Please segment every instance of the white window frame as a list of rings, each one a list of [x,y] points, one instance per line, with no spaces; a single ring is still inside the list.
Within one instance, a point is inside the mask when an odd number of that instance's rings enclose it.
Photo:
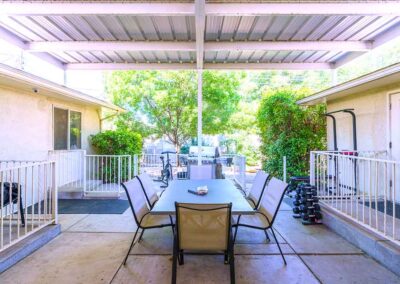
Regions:
[[[57,105],[53,105],[52,110],[52,146],[53,150],[58,151],[67,150],[71,150],[70,147],[70,115],[71,111],[80,113],[81,115],[81,144],[81,148],[76,150],[81,150],[82,148],[82,137],[83,129],[82,131],[83,121],[83,112],[80,110],[64,106]],[[55,111],[54,110],[55,108],[68,111],[67,112],[67,120],[68,118],[67,125],[67,149],[63,149],[55,150],[54,144],[55,140],[54,141],[55,130],[54,115]]]

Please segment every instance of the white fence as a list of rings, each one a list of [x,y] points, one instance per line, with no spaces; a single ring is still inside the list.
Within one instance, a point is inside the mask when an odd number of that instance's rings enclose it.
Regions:
[[[0,251],[1,251],[50,224],[57,222],[57,188],[56,184],[57,176],[54,162],[49,161],[43,162],[0,162],[0,169]]]
[[[214,178],[223,178],[234,179],[243,188],[245,188],[245,181],[246,161],[244,156],[236,155],[224,155],[218,158],[212,158],[202,157],[202,165],[209,164],[213,165]],[[167,162],[167,156],[160,154],[143,154],[134,156],[134,175],[144,172],[150,175],[154,179],[159,179],[163,168],[162,157],[164,160],[164,167]],[[190,175],[190,165],[197,165],[198,162],[197,157],[192,157],[186,154],[170,154],[169,156],[171,167],[170,171],[173,173],[173,179],[187,179]],[[221,167],[221,170],[220,170],[216,167]]]
[[[384,159],[386,152],[340,152],[316,151],[310,153],[310,180],[317,188],[318,195],[322,203],[339,213],[385,237],[393,241],[400,243],[400,162]]]
[[[56,150],[54,151],[49,151],[49,160],[57,161],[57,178],[58,176],[57,185],[59,187],[67,186],[71,187],[82,188],[85,179],[84,170],[85,165],[84,163],[84,159],[86,155],[86,150]]]

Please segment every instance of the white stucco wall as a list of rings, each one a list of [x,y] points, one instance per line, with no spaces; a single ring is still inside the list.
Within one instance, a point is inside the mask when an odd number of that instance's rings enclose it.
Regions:
[[[28,93],[15,89],[2,88],[0,85],[0,160],[43,160],[47,159],[48,151],[53,149],[53,117],[53,106],[74,110],[82,113],[82,149],[89,149],[89,135],[98,133],[100,130],[100,124],[98,114],[95,107],[78,105],[73,103],[48,97],[43,94]]]
[[[387,150],[388,144],[388,114],[389,110],[388,103],[388,94],[392,92],[400,90],[400,84],[396,84],[377,89],[372,89],[367,92],[359,93],[355,93],[346,97],[327,102],[327,112],[348,108],[354,108],[357,120],[357,138],[358,150],[362,150],[366,151],[371,150],[376,151]],[[350,114],[344,113],[336,113],[337,133],[338,150],[353,149],[352,120]],[[334,149],[333,139],[332,118],[327,118],[328,147],[329,151]]]

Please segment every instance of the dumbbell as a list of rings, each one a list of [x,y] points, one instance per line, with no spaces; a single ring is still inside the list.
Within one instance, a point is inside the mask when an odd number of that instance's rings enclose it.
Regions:
[[[294,206],[299,206],[301,204],[299,200],[294,200],[293,203]]]
[[[317,211],[316,211],[314,215],[316,216],[314,217],[318,220],[321,220],[322,219],[322,215],[321,212]]]
[[[294,207],[293,210],[294,215],[295,214],[299,214],[300,212],[299,207]]]

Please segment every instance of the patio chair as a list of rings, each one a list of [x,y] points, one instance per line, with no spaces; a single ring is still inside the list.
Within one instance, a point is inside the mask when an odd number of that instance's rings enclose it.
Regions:
[[[172,284],[176,283],[177,275],[177,261],[180,265],[184,265],[184,251],[203,252],[223,252],[225,264],[230,264],[230,273],[231,283],[235,283],[234,260],[234,251],[231,224],[231,210],[232,204],[199,204],[179,203],[175,202],[176,214],[176,224],[174,232],[173,264],[172,271]]]
[[[272,178],[269,182],[266,188],[265,193],[261,199],[261,203],[259,207],[256,211],[254,215],[239,215],[233,226],[235,227],[234,242],[236,238],[239,226],[262,230],[265,232],[266,237],[268,242],[270,240],[268,235],[267,230],[270,229],[275,240],[285,265],[286,265],[286,261],[280,246],[273,229],[273,224],[284,196],[284,194],[288,186],[288,184],[276,178]]]
[[[123,263],[125,265],[130,251],[135,244],[135,240],[140,228],[142,230],[138,240],[138,243],[142,238],[143,234],[145,230],[150,229],[161,228],[170,226],[172,227],[174,226],[172,217],[164,215],[151,215],[146,203],[146,200],[139,179],[134,178],[134,179],[128,181],[121,184],[125,191],[137,226],[132,242]]]
[[[270,177],[269,174],[261,170],[259,170],[256,174],[252,185],[249,192],[248,196],[246,196],[247,200],[250,202],[253,207],[253,209],[257,209],[259,207],[261,199],[264,193],[265,188],[268,182]]]
[[[211,179],[213,178],[212,171],[213,168],[212,165],[191,165],[190,168],[190,179],[192,180]]]
[[[154,185],[153,181],[148,174],[144,173],[141,174],[137,176],[136,177],[140,184],[147,201],[149,208],[152,209],[155,204],[158,200],[159,198],[165,190],[161,190],[160,195],[158,195]]]

